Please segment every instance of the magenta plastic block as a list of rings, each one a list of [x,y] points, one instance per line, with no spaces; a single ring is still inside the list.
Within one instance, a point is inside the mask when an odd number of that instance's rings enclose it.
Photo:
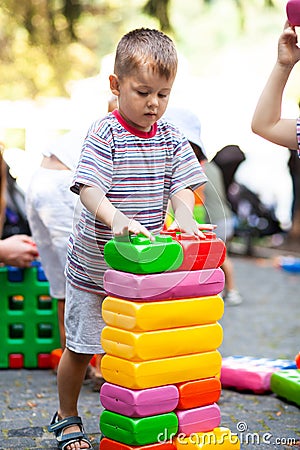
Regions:
[[[220,267],[215,269],[211,269],[188,271],[168,272],[156,274],[143,275],[135,274],[109,269],[104,273],[104,288],[107,293],[113,296],[130,299],[134,301],[152,301],[179,298],[188,298],[209,296],[218,294],[224,289],[224,273]]]
[[[222,388],[234,388],[238,390],[250,390],[258,394],[261,394],[271,390],[270,383],[271,375],[276,371],[284,369],[296,368],[295,361],[290,360],[259,358],[240,356],[232,356],[222,358],[221,379]]]
[[[188,436],[193,433],[204,432],[210,431],[219,426],[221,421],[221,415],[219,406],[215,403],[210,405],[184,410],[176,410],[175,412],[178,418],[178,433],[183,433]]]
[[[102,386],[100,392],[100,402],[105,409],[130,417],[142,417],[167,413],[173,411],[177,406],[179,395],[178,389],[173,385],[160,386],[152,388],[137,390],[130,389],[106,382]]]
[[[289,23],[294,26],[300,26],[300,0],[290,0],[287,2],[286,9],[287,15]]]

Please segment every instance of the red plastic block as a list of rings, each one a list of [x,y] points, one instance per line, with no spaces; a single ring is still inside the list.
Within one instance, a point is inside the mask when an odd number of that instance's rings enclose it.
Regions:
[[[300,352],[296,355],[295,359],[296,365],[299,370],[300,368]]]
[[[100,441],[100,445],[99,449],[102,450],[176,450],[176,447],[171,443],[156,443],[148,445],[138,446],[133,446],[118,442],[111,439],[105,438],[104,438]]]
[[[183,262],[177,270],[182,271],[205,269],[211,269],[220,267],[224,262],[226,255],[226,247],[223,241],[217,237],[214,232],[205,232],[206,239],[199,238],[183,233],[176,231],[164,232],[162,234],[171,235],[173,239],[181,244],[183,251]]]
[[[9,368],[12,369],[19,369],[24,367],[24,355],[22,354],[10,354],[9,357]]]
[[[190,409],[199,407],[211,404],[216,402],[219,400],[221,393],[221,383],[219,378],[215,377],[210,377],[212,378],[207,378],[179,383],[176,386],[179,392],[179,401],[176,409]]]
[[[37,367],[41,369],[44,369],[51,368],[51,354],[49,353],[45,354],[43,353],[39,353],[37,357]]]

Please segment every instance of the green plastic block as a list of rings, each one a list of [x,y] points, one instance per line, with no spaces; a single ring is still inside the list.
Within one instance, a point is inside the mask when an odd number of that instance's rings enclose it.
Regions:
[[[161,235],[155,237],[155,241],[151,242],[147,237],[139,235],[134,237],[133,235],[119,238],[114,238],[104,245],[104,256],[105,260],[110,267],[117,270],[139,274],[144,274],[157,273],[176,270],[181,264],[183,260],[183,251],[181,245],[170,236]]]
[[[164,436],[164,439],[168,440],[178,432],[178,419],[175,413],[173,412],[157,415],[138,418],[132,418],[106,410],[104,410],[100,417],[100,429],[104,436],[113,440],[129,445],[145,445],[158,442],[160,436]]]
[[[282,370],[274,372],[271,376],[271,380],[270,384],[271,386],[271,390],[280,397],[285,399],[300,406],[300,369],[289,369],[287,370]]]

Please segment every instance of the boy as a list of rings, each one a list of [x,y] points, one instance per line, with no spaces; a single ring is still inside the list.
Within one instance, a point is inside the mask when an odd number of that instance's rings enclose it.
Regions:
[[[177,54],[172,40],[159,31],[141,28],[130,32],[123,37],[117,47],[114,70],[114,74],[109,76],[111,92],[118,97],[118,109],[92,125],[84,142],[79,162],[71,189],[78,194],[83,205],[81,216],[70,239],[66,270],[67,282],[65,313],[66,347],[58,368],[59,411],[53,417],[49,430],[54,432],[60,448],[64,450],[93,448],[85,434],[81,420],[78,416],[77,403],[86,368],[92,355],[102,353],[99,336],[104,325],[101,315],[101,302],[105,295],[102,284],[103,274],[107,267],[103,258],[103,246],[114,235],[143,234],[153,240],[152,233],[159,233],[163,226],[168,199],[170,198],[178,226],[184,231],[197,236],[202,235],[193,217],[194,199],[193,191],[207,180],[187,140],[183,140],[179,130],[164,120],[160,120],[166,109],[177,69]]]

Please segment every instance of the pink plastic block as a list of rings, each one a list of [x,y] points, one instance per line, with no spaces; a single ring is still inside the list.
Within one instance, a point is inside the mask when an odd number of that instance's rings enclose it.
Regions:
[[[294,26],[300,26],[300,0],[290,0],[287,2],[286,9],[287,15],[289,23]]]
[[[224,289],[224,274],[221,268],[211,269],[189,271],[168,272],[156,274],[142,275],[134,274],[108,269],[104,275],[104,289],[110,295],[135,301],[153,301],[178,298],[188,298],[209,296],[218,294]]]
[[[105,409],[130,417],[143,417],[171,412],[176,408],[178,402],[179,394],[177,388],[173,385],[160,386],[148,389],[134,390],[130,389],[106,382],[102,386],[100,392],[100,402]]]
[[[221,415],[219,406],[215,402],[214,404],[191,409],[185,410],[176,410],[175,412],[178,418],[179,427],[178,430],[178,434],[183,433],[188,436],[193,433],[204,432],[210,431],[219,426],[221,421]]]
[[[271,390],[270,383],[271,375],[277,370],[295,368],[296,366],[294,361],[290,360],[259,358],[240,356],[232,356],[222,358],[221,379],[222,388],[234,388],[238,390],[251,390],[257,394],[261,394]]]

